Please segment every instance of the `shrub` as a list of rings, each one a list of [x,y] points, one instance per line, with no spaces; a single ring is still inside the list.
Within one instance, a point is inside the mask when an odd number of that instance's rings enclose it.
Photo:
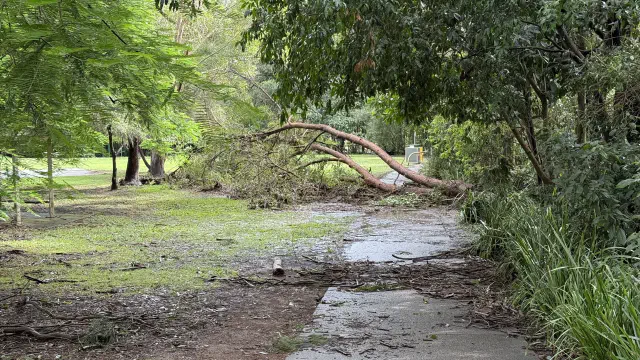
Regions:
[[[640,359],[640,340],[637,335],[640,328],[640,289],[638,282],[637,258],[625,256],[621,248],[600,248],[601,241],[591,232],[579,232],[574,230],[566,214],[556,217],[550,207],[542,207],[524,193],[514,193],[508,196],[492,194],[479,194],[469,202],[465,212],[473,215],[482,225],[481,237],[476,246],[485,256],[498,257],[507,265],[503,268],[515,277],[513,300],[527,313],[537,320],[540,327],[545,330],[551,342],[561,355],[577,356],[586,359]]]

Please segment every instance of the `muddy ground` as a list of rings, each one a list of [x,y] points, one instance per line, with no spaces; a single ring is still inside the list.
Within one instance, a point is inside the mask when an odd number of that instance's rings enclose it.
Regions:
[[[496,274],[494,264],[471,256],[460,249],[451,250],[431,259],[403,260],[417,254],[399,253],[397,257],[374,264],[367,259],[357,259],[349,263],[343,261],[351,255],[341,247],[353,248],[353,242],[368,241],[375,245],[366,219],[372,214],[384,220],[373,225],[384,229],[385,236],[391,236],[399,218],[415,224],[414,228],[397,229],[398,236],[410,237],[420,228],[419,219],[427,214],[435,214],[447,219],[443,228],[447,235],[463,236],[459,229],[448,233],[446,225],[455,224],[455,212],[445,208],[433,208],[426,214],[411,209],[339,204],[314,204],[295,209],[301,213],[357,218],[352,228],[337,245],[338,251],[327,251],[327,246],[320,241],[318,246],[283,256],[275,254],[253,258],[246,256],[237,276],[215,276],[202,280],[215,285],[208,288],[182,292],[159,290],[137,294],[103,293],[92,295],[52,294],[46,290],[47,284],[31,285],[26,289],[0,290],[0,353],[3,359],[221,359],[285,359],[287,353],[310,344],[299,343],[297,336],[307,324],[311,323],[313,312],[329,286],[357,292],[414,289],[421,294],[436,298],[465,300],[468,307],[465,319],[469,325],[485,328],[507,329],[514,336],[526,336],[524,332],[518,329],[523,319],[504,300],[504,283]],[[273,277],[268,266],[275,255],[282,257],[286,272],[286,277]],[[0,262],[23,254],[6,252],[0,255]]]

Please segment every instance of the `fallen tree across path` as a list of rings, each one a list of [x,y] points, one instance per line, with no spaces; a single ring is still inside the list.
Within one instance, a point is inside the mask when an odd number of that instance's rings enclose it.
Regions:
[[[391,168],[400,174],[420,185],[441,190],[445,194],[455,196],[465,192],[473,186],[459,181],[447,181],[425,176],[404,166],[394,159],[378,145],[359,136],[343,132],[324,124],[313,124],[298,122],[290,122],[276,129],[254,134],[244,137],[253,140],[261,140],[285,131],[296,129],[314,130],[321,131],[320,135],[326,133],[335,137],[346,140],[363,147],[373,152]],[[330,155],[337,159],[336,161],[343,162],[356,171],[362,176],[366,184],[384,191],[391,192],[395,192],[398,188],[394,185],[384,183],[374,176],[368,171],[344,154],[328,147],[317,143],[318,136],[304,149],[312,150]]]

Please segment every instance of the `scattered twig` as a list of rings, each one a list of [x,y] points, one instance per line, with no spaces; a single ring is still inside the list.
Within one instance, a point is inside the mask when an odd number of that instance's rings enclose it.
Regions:
[[[329,263],[315,259],[315,258],[306,255],[302,255],[300,256],[314,263],[319,264],[329,264]]]
[[[31,335],[37,338],[42,340],[57,339],[64,339],[71,340],[79,338],[77,335],[72,335],[55,332],[51,333],[41,333],[35,330],[34,328],[26,326],[19,326],[15,327],[4,327],[0,329],[0,334],[17,334],[26,333]]]
[[[26,274],[22,275],[27,279],[31,281],[33,281],[39,284],[46,284],[58,282],[59,283],[75,283],[79,282],[75,280],[63,279],[46,279],[42,280],[31,276]]]

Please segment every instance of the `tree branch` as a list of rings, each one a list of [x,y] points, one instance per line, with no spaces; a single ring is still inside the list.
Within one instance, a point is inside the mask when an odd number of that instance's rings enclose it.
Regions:
[[[252,79],[240,73],[236,70],[230,67],[229,70],[232,73],[241,78],[247,82],[251,85],[257,88],[267,97],[269,101],[277,107],[281,113],[282,109],[280,105],[274,100],[272,96],[268,94],[264,88],[263,88]]]
[[[330,155],[337,159],[337,161],[343,162],[360,174],[363,178],[364,182],[369,185],[384,191],[389,192],[395,192],[398,188],[394,185],[385,183],[371,174],[370,172],[346,155],[334,150],[316,143],[313,143],[310,147],[312,150],[325,153]]]
[[[281,127],[270,131],[245,136],[244,138],[250,140],[256,140],[263,139],[275,134],[292,129],[304,129],[317,130],[325,132],[336,137],[344,139],[368,149],[375,153],[375,154],[395,171],[418,184],[433,188],[438,188],[448,195],[457,195],[473,187],[469,184],[453,181],[444,181],[439,179],[428,177],[406,168],[394,159],[380,147],[374,143],[355,135],[343,132],[324,124],[312,124],[296,122],[290,122]],[[343,156],[340,152],[334,152]],[[336,157],[340,158],[342,157],[331,154]],[[315,144],[310,147],[313,148]]]
[[[514,136],[519,144],[522,148],[532,164],[537,174],[544,184],[549,185],[553,185],[554,183],[552,179],[544,172],[540,163],[522,137],[519,131],[508,121],[506,121]]]
[[[321,158],[307,163],[297,167],[296,170],[300,170],[310,166],[313,165],[321,163],[330,162],[339,162],[346,163],[340,159],[336,158]]]
[[[151,171],[151,167],[144,154],[143,149],[139,147],[138,149],[139,151],[140,157],[142,158],[143,162],[149,171],[150,169]]]
[[[558,30],[565,40],[565,41],[569,47],[569,48],[575,56],[579,61],[578,61],[581,65],[584,61],[584,56],[579,49],[575,43],[570,37],[564,25],[560,25],[559,27],[558,25]]]

